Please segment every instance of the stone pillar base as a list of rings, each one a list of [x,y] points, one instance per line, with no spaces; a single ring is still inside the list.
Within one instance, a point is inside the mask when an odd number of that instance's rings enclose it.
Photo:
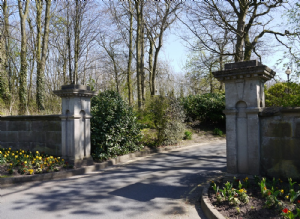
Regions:
[[[90,158],[77,159],[73,160],[69,160],[70,165],[72,165],[77,168],[84,166],[89,166],[94,165],[94,163],[92,157],[88,157]]]

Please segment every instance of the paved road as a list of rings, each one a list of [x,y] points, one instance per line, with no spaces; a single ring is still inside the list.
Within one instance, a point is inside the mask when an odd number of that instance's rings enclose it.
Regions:
[[[213,177],[221,175],[225,170],[226,163],[225,156],[225,142],[205,144],[185,148],[166,153],[161,153],[108,169],[104,171],[73,177],[67,179],[44,182],[29,183],[11,188],[1,189],[0,208],[0,219],[24,219],[73,218],[128,219],[163,219],[167,218],[174,219],[199,218],[206,219],[201,210],[198,201],[204,184]]]

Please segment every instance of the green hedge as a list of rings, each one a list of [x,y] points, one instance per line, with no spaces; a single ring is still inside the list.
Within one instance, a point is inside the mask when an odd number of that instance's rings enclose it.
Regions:
[[[222,111],[225,109],[225,94],[223,93],[205,93],[207,94],[199,95],[190,95],[182,99],[182,104],[184,107],[187,117],[193,120],[200,120],[201,122],[220,123],[225,121],[225,116]]]

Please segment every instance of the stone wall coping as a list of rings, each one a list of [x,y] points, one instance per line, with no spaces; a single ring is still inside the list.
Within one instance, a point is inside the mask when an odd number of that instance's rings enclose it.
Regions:
[[[61,115],[24,115],[20,116],[0,116],[0,121],[22,121],[45,120],[54,121],[58,121],[62,120],[60,118]]]
[[[259,116],[264,117],[273,116],[289,114],[299,114],[300,117],[300,107],[264,107],[266,108],[262,108],[262,110],[259,114]]]

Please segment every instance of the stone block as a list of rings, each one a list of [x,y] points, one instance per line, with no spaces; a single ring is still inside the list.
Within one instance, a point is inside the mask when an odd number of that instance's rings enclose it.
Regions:
[[[6,131],[7,130],[7,126],[6,128],[7,121],[0,121],[0,133],[2,131]]]
[[[34,141],[32,134],[32,132],[28,131],[19,131],[18,134],[18,141],[21,142],[29,142]]]
[[[44,131],[61,131],[61,121],[47,121],[47,123],[45,123],[44,127]]]
[[[46,135],[46,139],[45,143],[48,145],[57,144],[61,144],[61,132],[47,132]]]
[[[266,127],[264,127],[265,131],[266,129],[265,136],[270,137],[292,137],[292,127],[291,123],[287,122],[272,122]]]
[[[296,138],[300,138],[300,122],[297,122],[295,126],[295,136]]]
[[[13,149],[11,150],[16,150],[20,149],[19,144],[18,142],[8,142],[7,144],[6,142],[6,147],[9,148]]]
[[[32,141],[34,142],[38,142],[45,143],[46,139],[46,132],[40,131],[32,131],[31,133],[32,137]]]
[[[44,124],[48,121],[31,121],[31,129],[29,130],[34,131],[44,131]]]
[[[20,141],[18,139],[18,132],[16,131],[7,131],[6,134],[6,142],[16,142]]]
[[[30,129],[30,122],[26,121],[9,121],[7,125],[7,130],[10,131],[29,131]]]
[[[31,150],[31,142],[19,142],[18,146],[20,150],[21,149],[25,151],[29,150],[30,152]]]

